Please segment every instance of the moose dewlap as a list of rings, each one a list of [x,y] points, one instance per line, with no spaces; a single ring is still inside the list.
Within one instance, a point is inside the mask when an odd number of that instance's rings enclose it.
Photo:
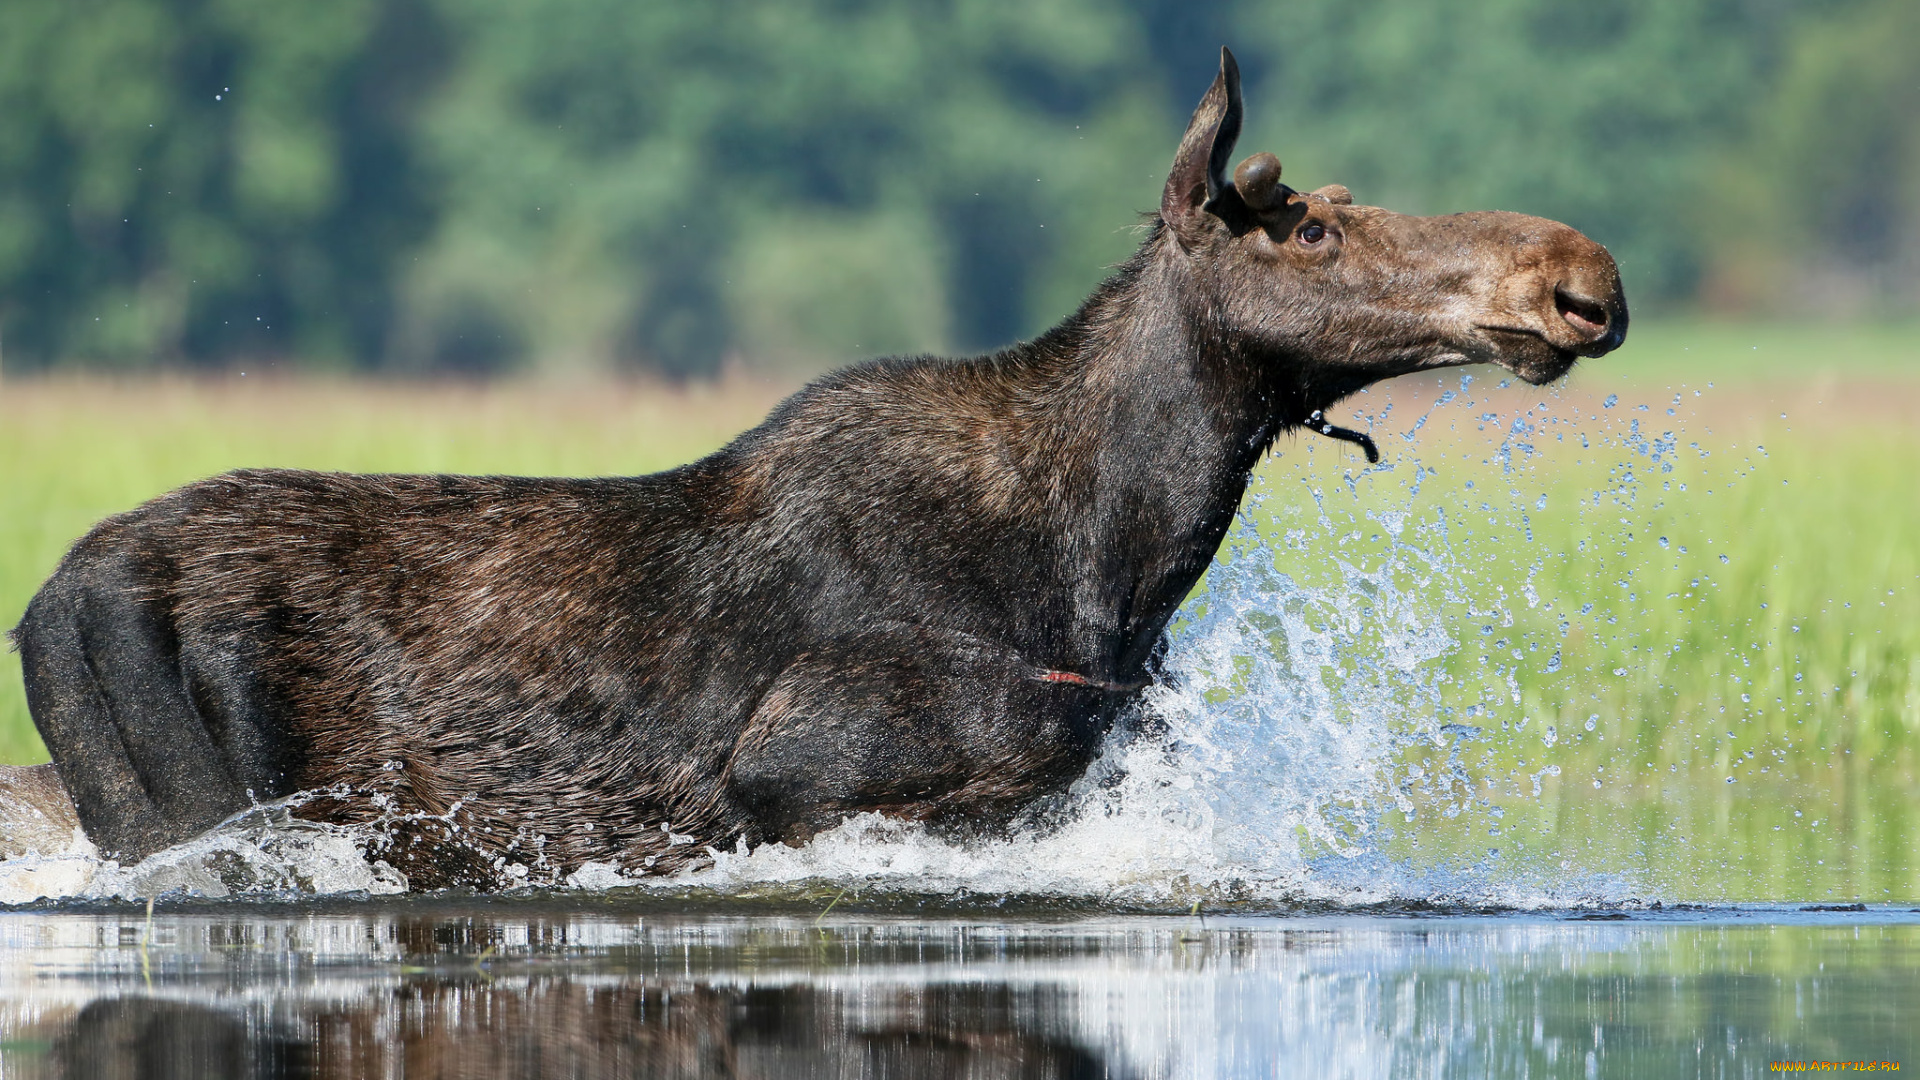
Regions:
[[[715,455],[655,476],[595,480],[242,471],[191,484],[96,526],[64,558],[16,628],[31,711],[84,828],[106,854],[133,859],[190,837],[254,803],[300,794],[299,815],[376,826],[376,851],[422,887],[493,881],[509,861],[557,875],[591,859],[659,872],[679,868],[709,845],[802,840],[855,812],[876,811],[953,828],[989,828],[1080,776],[1118,711],[1147,680],[1169,617],[1213,557],[1258,460],[1281,433],[1300,427],[1365,442],[1322,418],[1336,401],[1380,379],[1435,367],[1490,361],[1538,383],[1621,344],[1628,318],[1615,263],[1602,247],[1563,224],[1505,212],[1415,218],[1355,204],[1344,187],[1294,191],[1269,153],[1227,170],[1242,118],[1237,71],[1228,53],[1180,143],[1155,222],[1141,247],[1076,313],[1036,340],[981,357],[883,359],[823,377]]]

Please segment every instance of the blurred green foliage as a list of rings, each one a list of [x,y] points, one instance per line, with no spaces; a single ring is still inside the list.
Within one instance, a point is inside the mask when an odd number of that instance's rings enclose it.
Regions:
[[[1422,213],[1493,205],[1567,219],[1615,249],[1637,305],[1690,302],[1871,311],[1913,300],[1920,279],[1920,11],[1908,0],[1251,0],[1199,8],[1163,0],[727,0],[707,5],[637,5],[606,0],[336,0],[10,0],[0,12],[0,357],[10,371],[45,367],[266,364],[394,372],[649,369],[677,375],[711,374],[732,357],[802,370],[882,352],[989,347],[1036,331],[1065,313],[1136,242],[1129,226],[1153,206],[1182,121],[1212,75],[1218,43],[1235,45],[1249,80],[1249,148],[1275,148],[1295,183],[1347,182],[1366,201]]]

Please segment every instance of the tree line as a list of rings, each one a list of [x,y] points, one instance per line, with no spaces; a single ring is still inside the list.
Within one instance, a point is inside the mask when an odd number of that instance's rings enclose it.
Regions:
[[[0,367],[263,364],[395,373],[646,370],[677,377],[709,374],[731,361],[809,368],[887,352],[988,348],[1035,332],[1063,314],[1135,244],[1186,115],[1212,76],[1219,43],[1233,45],[1248,79],[1248,147],[1275,149],[1296,187],[1345,182],[1360,200],[1418,213],[1498,206],[1572,222],[1615,250],[1636,306],[1878,314],[1912,307],[1920,291],[1920,8],[1902,0],[1247,0],[1200,7],[1164,0],[722,0],[700,5],[591,0],[11,0],[0,12]]]

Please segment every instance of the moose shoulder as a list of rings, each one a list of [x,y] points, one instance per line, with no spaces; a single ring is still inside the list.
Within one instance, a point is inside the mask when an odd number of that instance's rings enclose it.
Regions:
[[[17,627],[31,711],[87,832],[107,854],[135,858],[191,836],[256,802],[307,792],[298,812],[328,821],[382,823],[387,857],[422,886],[491,881],[508,860],[559,873],[590,859],[669,871],[708,845],[799,840],[864,809],[935,822],[994,823],[1079,776],[1127,696],[1142,686],[1170,615],[1213,557],[1256,462],[1280,432],[1303,426],[1365,443],[1319,417],[1340,398],[1378,380],[1426,368],[1491,361],[1539,383],[1620,345],[1628,319],[1615,265],[1603,248],[1562,224],[1504,212],[1417,218],[1352,204],[1344,188],[1294,192],[1266,153],[1225,172],[1241,119],[1237,71],[1224,51],[1221,72],[1191,120],[1142,248],[1071,317],[1036,341],[974,359],[890,359],[841,371],[805,388],[721,452],[674,471],[638,478],[585,480],[239,472],[192,484],[97,526],[63,560]]]

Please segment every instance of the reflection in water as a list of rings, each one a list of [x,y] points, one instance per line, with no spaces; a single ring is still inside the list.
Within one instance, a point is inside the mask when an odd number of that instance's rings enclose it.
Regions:
[[[1756,909],[1599,922],[1550,917],[1137,919],[997,923],[666,916],[486,903],[481,914],[438,915],[416,903],[330,914],[220,912],[200,915],[0,914],[0,1078],[541,1077],[1066,1077],[1762,1075],[1771,1060],[1900,1060],[1920,1067],[1910,1013],[1920,990],[1920,923],[1907,911],[1811,913]]]
[[[1026,1031],[1047,1026],[1030,1015],[1034,996],[999,987],[937,987],[856,1001],[843,992],[806,987],[718,988],[698,983],[597,985],[569,978],[537,978],[503,983],[473,979],[414,982],[345,1002],[312,1002],[285,1014],[135,996],[102,999],[84,1007],[51,1045],[51,1072],[65,1077],[186,1079],[274,1077],[724,1077],[1075,1078],[1119,1075],[1086,1048]]]

